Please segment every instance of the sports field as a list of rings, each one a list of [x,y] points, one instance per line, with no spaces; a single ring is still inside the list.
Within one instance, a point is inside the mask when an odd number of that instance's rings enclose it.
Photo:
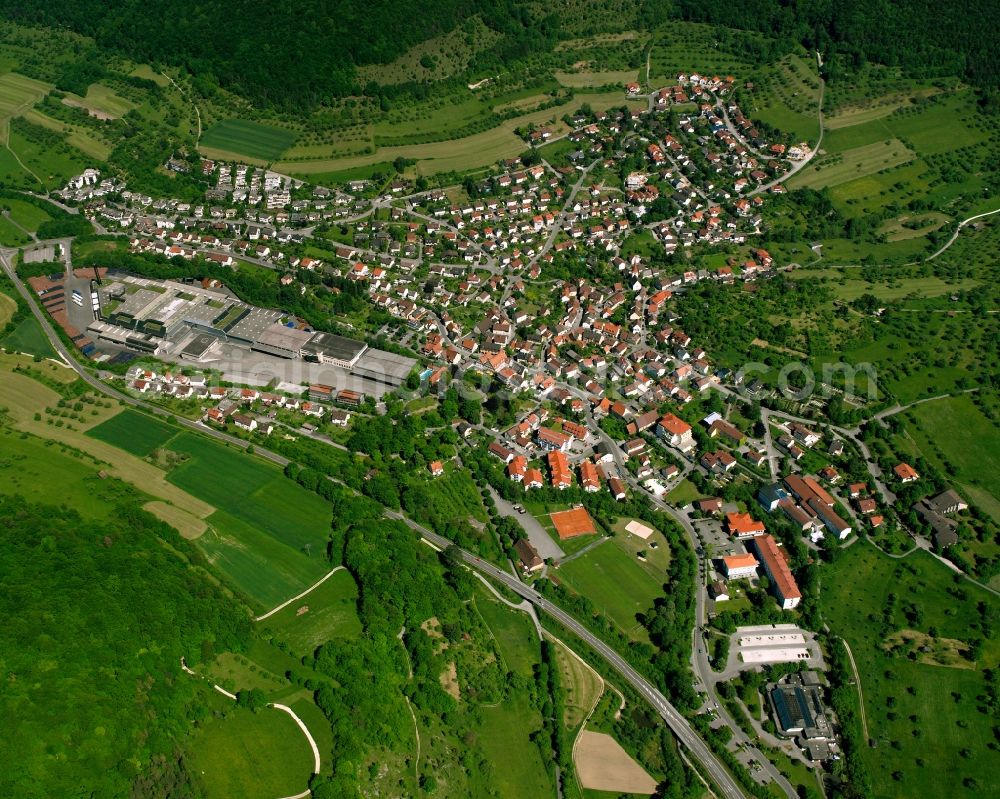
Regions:
[[[356,609],[358,593],[357,586],[350,572],[342,570],[337,572],[320,586],[301,600],[293,603],[278,613],[261,622],[261,626],[273,630],[276,638],[289,644],[293,651],[304,656],[311,655],[319,645],[333,639],[351,640],[361,633],[361,626]]]
[[[656,598],[663,594],[662,583],[654,579],[614,538],[604,542],[580,556],[562,565],[555,574],[556,578],[572,590],[588,598],[598,611],[602,613],[624,633],[634,640],[648,640],[645,630],[636,619],[636,614],[648,611]]]
[[[982,670],[997,667],[1000,645],[996,637],[985,639],[983,654],[975,669],[946,667],[908,658],[905,648],[895,653],[886,642],[895,631],[911,630],[966,642],[979,635],[980,605],[995,618],[1000,606],[996,597],[965,581],[957,581],[951,571],[921,550],[901,560],[890,559],[863,541],[842,553],[835,563],[825,568],[822,585],[824,613],[832,632],[848,640],[860,674],[870,737],[877,742],[877,749],[864,746],[862,733],[858,732],[858,754],[867,764],[873,784],[872,797],[913,797],[915,784],[925,796],[977,797],[984,795],[986,775],[995,772],[995,753],[989,748],[994,721],[978,707],[987,689]]]
[[[231,701],[222,719],[210,715],[199,725],[187,750],[190,769],[207,799],[229,799],[236,796],[270,798],[296,795],[307,787],[312,770],[312,756],[307,739],[289,715],[273,708],[265,708],[256,713],[236,707]]]
[[[199,144],[204,148],[245,155],[255,158],[271,161],[276,159],[295,142],[295,133],[285,129],[247,120],[229,119],[217,123],[205,130]]]

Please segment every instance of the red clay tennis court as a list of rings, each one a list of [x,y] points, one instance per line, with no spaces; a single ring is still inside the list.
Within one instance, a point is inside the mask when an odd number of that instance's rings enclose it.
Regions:
[[[575,508],[569,510],[551,513],[550,517],[555,527],[560,539],[565,539],[597,532],[595,525],[588,512],[583,508]]]

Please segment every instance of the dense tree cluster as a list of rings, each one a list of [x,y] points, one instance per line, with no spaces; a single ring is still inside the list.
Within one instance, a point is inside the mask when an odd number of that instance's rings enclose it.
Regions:
[[[0,516],[4,521],[0,549],[0,605],[5,621],[0,632],[4,685],[0,698],[0,712],[17,735],[7,735],[0,751],[0,794],[21,797],[141,795],[145,797],[188,796],[192,793],[176,748],[203,711],[205,684],[181,675],[180,658],[197,664],[203,652],[242,650],[249,636],[249,620],[243,611],[174,551],[196,561],[199,556],[172,528],[141,509],[136,501],[124,500],[104,519],[83,518],[71,509],[32,504],[16,496],[0,496]]]

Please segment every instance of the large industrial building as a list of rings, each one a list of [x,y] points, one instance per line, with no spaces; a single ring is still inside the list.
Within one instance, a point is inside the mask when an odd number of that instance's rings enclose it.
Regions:
[[[98,317],[86,330],[97,341],[167,359],[205,361],[224,357],[219,350],[257,353],[275,358],[334,367],[347,371],[359,379],[389,386],[398,386],[405,380],[415,363],[414,359],[371,349],[363,342],[332,334],[310,330],[280,311],[252,306],[221,290],[194,284],[148,279],[130,275],[109,276],[100,288]]]

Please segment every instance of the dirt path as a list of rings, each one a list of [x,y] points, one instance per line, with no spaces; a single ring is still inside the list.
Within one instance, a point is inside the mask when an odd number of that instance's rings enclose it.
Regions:
[[[315,583],[304,591],[279,605],[266,613],[260,616],[255,617],[254,621],[262,621],[279,612],[291,604],[303,598],[326,581],[334,574],[344,569],[344,566],[337,566]]]
[[[860,716],[864,734],[866,741],[870,741],[870,737],[867,725],[867,721],[862,686],[859,674],[853,654],[846,639],[841,638],[850,661],[854,675],[859,695],[860,712]]]

